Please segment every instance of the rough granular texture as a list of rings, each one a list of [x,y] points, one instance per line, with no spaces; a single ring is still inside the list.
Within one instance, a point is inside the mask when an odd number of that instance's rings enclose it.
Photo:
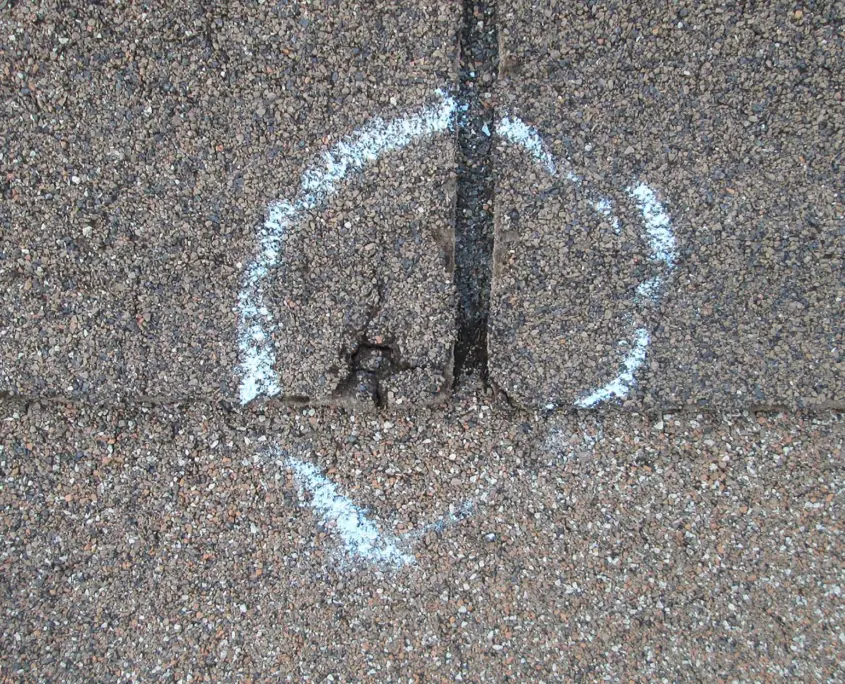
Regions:
[[[327,148],[377,115],[389,120],[429,104],[437,89],[455,83],[459,7],[431,1],[398,8],[393,3],[337,3],[326,9],[272,2],[215,6],[204,3],[66,3],[60,8],[8,2],[0,10],[0,114],[4,126],[0,151],[0,391],[21,395],[66,396],[104,402],[128,398],[238,398],[238,297],[269,202],[295,196],[304,170]],[[431,235],[448,230],[451,202],[430,199],[433,192],[449,193],[453,155],[447,134],[436,148],[421,148],[391,160],[392,183],[382,172],[373,177],[367,219],[379,216],[379,227],[398,239],[416,230],[421,242],[403,249],[419,262],[404,310],[411,312],[448,277],[440,267],[435,284],[433,259],[443,254]],[[404,326],[403,336],[437,344],[444,324],[404,313],[391,324]],[[428,192],[415,226],[396,223],[386,206],[413,206],[420,186]],[[396,263],[381,264],[385,289],[392,287]],[[408,363],[420,362],[418,349],[401,349]],[[425,363],[445,362],[442,344]],[[349,204],[353,195],[344,192],[336,198]]]
[[[308,212],[285,239],[279,266],[273,282],[266,287],[267,300],[278,324],[274,337],[281,394],[329,403],[349,399],[349,380],[357,373],[368,373],[373,384],[370,400],[380,404],[415,404],[430,401],[449,388],[455,331],[455,306],[452,281],[453,253],[454,141],[449,134],[425,140],[401,152],[388,154],[337,194],[324,208]]]
[[[845,296],[845,215],[842,151],[845,146],[845,43],[842,2],[798,8],[788,3],[683,3],[669,7],[645,1],[605,7],[566,2],[544,3],[541,8],[519,0],[507,0],[499,5],[500,75],[497,85],[497,115],[517,116],[536,127],[549,149],[589,182],[623,191],[631,184],[647,183],[667,209],[677,241],[678,259],[650,328],[651,342],[633,399],[656,407],[695,405],[723,408],[761,405],[808,406],[842,402],[845,395],[843,300]],[[535,319],[539,332],[533,339],[515,313],[495,324],[500,340],[522,339],[526,342],[491,350],[501,355],[499,382],[516,391],[518,399],[540,404],[551,381],[518,385],[526,373],[507,373],[514,358],[535,377],[573,386],[576,375],[597,383],[614,363],[601,355],[610,338],[602,328],[586,330],[596,349],[585,356],[603,364],[595,370],[582,364],[576,349],[565,344],[555,353],[555,336],[592,324],[581,309],[573,309],[564,326],[553,316]],[[577,266],[537,256],[519,261],[505,274],[523,291],[550,292],[543,287]],[[601,283],[605,270],[579,282],[569,281],[557,300],[562,311],[571,302],[588,302],[592,286],[624,292],[631,263],[620,255],[618,281]],[[513,203],[509,166],[499,164],[495,173],[505,191],[497,208],[497,224],[503,227]],[[514,236],[520,250],[529,251],[536,221]],[[556,211],[554,194],[536,208]],[[530,187],[539,188],[542,181],[527,176]],[[525,178],[524,166],[518,166],[517,178]],[[623,323],[610,303],[612,319]],[[602,258],[590,252],[588,264]]]
[[[845,617],[842,527],[845,431],[838,414],[667,415],[648,417],[611,411],[590,415],[518,413],[469,388],[444,408],[360,414],[313,408],[227,413],[212,405],[97,410],[68,404],[2,404],[0,419],[0,639],[0,672],[4,677],[72,681],[169,678],[335,679],[462,678],[466,681],[539,680],[837,679],[841,675]],[[406,562],[384,564],[343,543],[343,535],[370,520],[382,537],[402,540]],[[337,490],[307,491],[288,457]],[[345,505],[355,520],[342,519]]]
[[[615,230],[610,220],[593,207],[598,189],[552,177],[522,149],[500,139],[497,156],[496,221],[491,321],[488,329],[489,379],[519,405],[544,407],[569,406],[594,387],[606,384],[618,373],[652,307],[633,306],[638,284],[649,278],[648,258],[643,241],[634,229],[633,211],[623,193],[611,193],[622,227]]]

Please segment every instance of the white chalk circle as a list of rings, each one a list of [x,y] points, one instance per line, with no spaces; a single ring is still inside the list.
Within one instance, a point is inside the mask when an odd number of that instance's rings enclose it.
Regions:
[[[276,367],[276,355],[272,337],[276,324],[265,303],[263,285],[280,265],[286,236],[297,227],[307,211],[320,207],[342,187],[342,181],[353,172],[360,171],[386,153],[399,150],[418,140],[453,130],[459,105],[449,94],[439,89],[435,94],[436,102],[412,114],[389,121],[376,117],[320,155],[303,173],[297,195],[291,199],[275,201],[268,206],[265,220],[259,235],[257,255],[248,266],[238,299],[239,391],[241,404],[246,404],[260,396],[272,397],[283,392]],[[648,301],[657,302],[676,261],[676,244],[668,215],[650,186],[640,183],[626,189],[638,207],[643,221],[643,236],[648,246],[654,274],[638,286],[632,306],[636,309]],[[635,330],[632,340],[619,340],[631,347],[615,377],[603,386],[584,390],[574,404],[580,408],[590,408],[608,400],[625,398],[635,383],[635,374],[644,363],[650,340],[650,331],[642,327]],[[551,177],[582,185],[583,180],[571,170],[560,171],[564,166],[547,148],[538,132],[518,118],[506,116],[498,120],[494,133],[509,143],[523,147]],[[618,230],[619,223],[609,199],[597,195],[592,198],[592,207]],[[557,406],[551,401],[545,408],[552,409]]]

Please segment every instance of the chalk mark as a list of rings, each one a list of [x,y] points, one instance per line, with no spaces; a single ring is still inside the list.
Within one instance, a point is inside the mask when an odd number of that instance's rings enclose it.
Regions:
[[[635,384],[635,374],[645,361],[647,349],[650,342],[650,336],[646,328],[638,328],[635,333],[632,348],[623,360],[622,369],[610,382],[588,394],[577,399],[574,405],[578,408],[592,408],[605,401],[613,399],[623,399],[627,397],[630,391]]]
[[[278,267],[287,234],[295,228],[306,212],[320,206],[338,190],[343,180],[353,171],[360,171],[386,153],[398,150],[421,138],[452,130],[459,106],[453,97],[438,89],[439,102],[425,107],[416,113],[389,121],[376,117],[320,155],[318,160],[303,172],[298,193],[292,201],[281,200],[270,203],[259,237],[259,251],[247,269],[238,299],[239,389],[240,401],[243,406],[261,395],[271,397],[284,391],[279,382],[273,336],[276,326],[273,315],[264,303],[263,283],[270,273]],[[676,261],[676,243],[669,216],[653,190],[643,182],[625,189],[640,211],[651,262],[668,274],[674,269]],[[646,329],[638,328],[633,340],[620,340],[619,345],[631,346],[617,375],[600,388],[584,391],[574,404],[587,409],[608,400],[625,398],[636,383],[635,374],[645,361],[650,335]],[[554,157],[537,130],[517,117],[503,116],[496,125],[495,132],[505,140],[523,148],[553,177],[582,185],[583,179]],[[666,280],[665,274],[659,273],[641,283],[635,291],[634,306],[659,302]],[[610,222],[614,232],[620,232],[620,223],[609,198],[594,195],[590,201],[594,210]],[[550,402],[545,408],[556,409],[556,403]]]
[[[300,498],[304,499],[305,489],[312,495],[308,504],[320,517],[321,523],[325,526],[332,524],[342,542],[346,555],[353,559],[362,559],[376,564],[397,567],[415,563],[414,556],[400,551],[400,542],[394,535],[380,531],[374,522],[366,515],[366,511],[353,503],[350,499],[339,492],[338,487],[315,466],[307,462],[292,458],[288,458],[285,465],[293,471],[300,493]]]
[[[240,355],[239,373],[241,380],[239,389],[240,401],[243,405],[262,395],[270,397],[283,392],[275,366],[276,360],[273,336],[275,325],[273,316],[264,303],[263,283],[269,274],[278,267],[286,236],[295,229],[306,212],[320,206],[339,189],[342,181],[352,172],[360,171],[383,155],[404,148],[416,140],[449,130],[453,126],[456,104],[454,98],[438,89],[439,102],[423,108],[417,113],[389,121],[376,117],[320,155],[319,160],[303,172],[298,193],[292,201],[281,200],[270,203],[264,223],[259,233],[259,251],[248,267],[238,299],[238,340]]]
[[[626,188],[626,192],[633,199],[639,210],[643,221],[644,236],[652,264],[668,273],[673,270],[676,262],[676,241],[669,216],[653,190],[643,182]],[[650,332],[645,328],[636,328],[633,340],[620,340],[617,346],[631,346],[630,350],[623,359],[621,367],[616,376],[599,388],[583,392],[573,405],[578,408],[592,408],[608,400],[626,398],[636,383],[636,373],[644,364],[650,342]],[[561,174],[560,170],[566,168],[566,163],[558,160],[548,148],[537,130],[517,117],[503,116],[498,123],[495,130],[505,140],[524,149],[553,178],[562,178],[581,187],[584,180],[568,168]],[[659,302],[666,279],[663,274],[656,274],[639,284],[635,291],[634,306]],[[593,209],[604,218],[608,219],[615,233],[620,233],[620,222],[614,211],[612,201],[607,197],[593,196],[590,202]],[[544,407],[549,410],[557,408],[557,404],[551,401]]]
[[[473,502],[469,501],[457,506],[450,506],[450,511],[432,522],[401,535],[396,535],[382,530],[368,515],[367,510],[359,506],[341,492],[340,488],[315,465],[304,460],[290,456],[284,450],[273,446],[264,458],[256,459],[257,464],[271,462],[292,472],[302,504],[311,508],[318,517],[321,525],[338,537],[341,543],[341,553],[345,561],[369,563],[380,567],[397,569],[417,563],[416,559],[409,549],[430,531],[438,533],[467,519],[474,510]]]

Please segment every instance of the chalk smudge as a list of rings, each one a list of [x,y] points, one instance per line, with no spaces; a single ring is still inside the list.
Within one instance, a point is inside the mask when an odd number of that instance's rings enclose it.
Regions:
[[[641,183],[628,189],[628,194],[635,199],[642,215],[653,260],[663,261],[669,269],[674,268],[676,257],[676,242],[671,226],[671,221],[663,206],[657,199],[655,192],[645,184]]]
[[[449,527],[460,523],[469,518],[473,513],[475,506],[474,501],[470,500],[458,505],[450,505],[450,509],[448,513],[432,522],[417,529],[413,530],[402,536],[402,539],[417,540],[431,532],[440,533]]]
[[[635,202],[643,219],[644,238],[648,247],[650,262],[670,273],[676,264],[676,243],[669,216],[653,190],[647,184],[639,183],[626,189],[628,194]],[[633,343],[622,338],[618,344],[632,347],[624,358],[619,373],[602,387],[584,392],[574,405],[579,408],[592,408],[605,401],[626,398],[636,383],[635,375],[645,361],[651,336],[646,328],[636,328]],[[537,130],[517,117],[504,116],[497,124],[496,131],[507,141],[521,147],[553,177],[558,177],[558,170],[562,165],[548,149]],[[640,307],[647,303],[655,303],[659,301],[666,278],[660,272],[639,284],[635,290],[634,305]],[[609,220],[612,228],[617,235],[621,231],[619,219],[615,216],[611,199],[594,196],[590,202],[593,209],[604,218]],[[571,171],[567,171],[564,176],[565,180],[581,185],[583,179]],[[557,404],[553,400],[544,407],[549,410],[557,408]]]
[[[391,567],[401,567],[415,562],[414,556],[400,551],[400,540],[394,536],[380,531],[374,522],[367,517],[365,510],[355,505],[350,499],[339,492],[338,487],[315,466],[307,462],[292,458],[287,458],[286,465],[293,473],[300,491],[300,497],[304,498],[305,489],[312,495],[308,504],[320,517],[322,525],[333,525],[334,529],[342,541],[345,553],[351,559],[359,559]]]
[[[274,447],[254,457],[256,465],[272,464],[292,472],[302,504],[310,507],[318,517],[321,524],[340,539],[343,561],[352,565],[363,563],[370,564],[386,569],[396,569],[415,564],[416,558],[410,551],[411,547],[430,532],[438,533],[467,519],[474,511],[474,501],[451,505],[448,513],[427,524],[400,535],[396,535],[380,530],[378,525],[368,516],[366,509],[357,505],[341,491],[339,487],[316,466],[303,459],[292,457],[283,449]]]
[[[637,286],[635,293],[637,303],[640,303],[645,300],[657,301],[662,283],[662,278],[659,276],[655,276],[648,280],[644,281]]]
[[[278,267],[286,235],[295,228],[305,212],[320,206],[339,189],[341,182],[352,172],[361,170],[384,154],[401,149],[418,139],[447,131],[453,126],[456,104],[454,99],[443,91],[437,90],[439,102],[423,108],[417,113],[389,121],[376,117],[326,151],[302,174],[299,191],[293,201],[276,201],[268,206],[266,219],[259,233],[259,251],[247,269],[238,300],[238,340],[240,355],[239,374],[241,378],[239,392],[241,404],[245,404],[260,396],[273,396],[282,392],[275,366],[276,359],[273,341],[274,319],[264,302],[263,283],[272,270]]]
[[[619,234],[621,230],[619,219],[614,215],[611,202],[606,198],[601,198],[591,203],[593,208],[599,213],[611,221],[611,226],[615,234]]]
[[[521,119],[504,116],[496,126],[496,132],[505,139],[512,143],[520,146],[530,154],[543,166],[550,176],[557,177],[557,165],[551,152],[547,150],[545,144],[536,129],[524,123]],[[578,180],[577,176],[573,174],[571,180]]]
[[[647,348],[651,337],[645,328],[638,328],[635,333],[633,347],[625,357],[622,364],[622,370],[611,381],[587,395],[578,399],[575,403],[576,408],[592,408],[601,403],[613,399],[624,399],[635,384],[635,374],[645,361]]]

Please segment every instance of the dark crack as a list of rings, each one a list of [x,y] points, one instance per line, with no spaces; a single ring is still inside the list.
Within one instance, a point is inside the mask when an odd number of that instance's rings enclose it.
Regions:
[[[376,301],[368,310],[365,322],[356,332],[357,342],[351,352],[344,352],[348,373],[339,383],[334,394],[336,398],[357,401],[371,402],[378,408],[385,407],[384,382],[396,373],[411,368],[411,365],[403,362],[397,345],[380,337],[373,338],[370,330],[374,321],[378,318],[385,298],[384,283],[378,279],[375,286]]]

